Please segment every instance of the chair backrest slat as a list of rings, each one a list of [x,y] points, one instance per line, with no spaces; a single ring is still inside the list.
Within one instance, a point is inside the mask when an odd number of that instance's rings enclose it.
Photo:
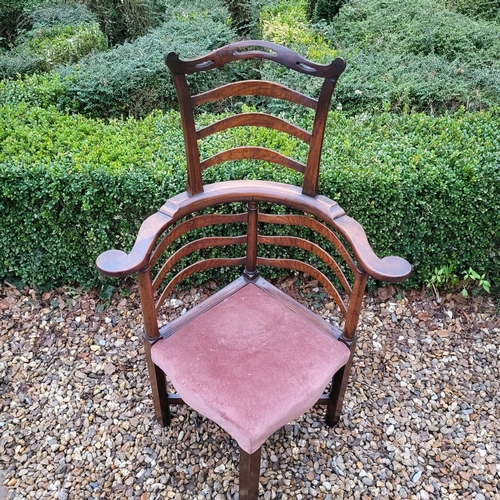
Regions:
[[[322,223],[308,216],[297,214],[285,215],[269,214],[260,212],[259,215],[259,221],[276,224],[299,226],[303,226],[308,227],[327,239],[335,248],[349,267],[356,279],[359,275],[359,271],[351,256],[334,232]]]
[[[198,106],[226,98],[240,96],[259,96],[286,100],[294,104],[303,106],[316,110],[318,101],[312,98],[278,83],[259,80],[245,80],[247,81],[234,82],[191,97],[191,102],[193,106]]]
[[[260,160],[270,162],[281,165],[302,173],[305,173],[306,167],[305,165],[271,149],[259,146],[242,146],[229,149],[212,156],[204,160],[200,163],[201,171],[213,166],[228,161],[247,159]]]
[[[244,257],[237,258],[217,258],[201,260],[187,267],[173,277],[164,289],[155,304],[157,313],[168,296],[178,283],[179,283],[188,277],[196,273],[210,269],[225,267],[244,266],[246,258]]]
[[[335,274],[347,294],[351,295],[352,289],[342,270],[335,260],[323,249],[318,245],[308,240],[292,236],[267,236],[259,235],[257,241],[259,243],[280,246],[285,246],[298,248],[309,251],[321,259],[324,263],[328,265]]]
[[[190,242],[182,247],[171,255],[165,262],[153,281],[152,288],[156,291],[167,273],[183,258],[192,254],[193,252],[204,249],[225,246],[231,246],[241,244],[246,244],[247,240],[246,234],[241,236],[221,237],[207,237],[198,239]]]
[[[170,244],[182,235],[199,228],[216,225],[226,225],[232,223],[246,222],[247,218],[247,213],[241,213],[237,214],[204,214],[193,217],[179,224],[170,230],[159,242],[155,248],[150,258],[150,267],[154,266],[161,255]]]
[[[307,143],[311,140],[312,134],[309,132],[282,119],[265,113],[251,112],[227,117],[226,117],[196,131],[197,139],[202,139],[208,136],[234,127],[251,126],[265,127],[289,134]]]
[[[288,269],[298,271],[305,273],[319,281],[329,293],[339,307],[343,315],[347,316],[347,309],[338,291],[328,278],[321,272],[313,266],[304,262],[295,259],[273,258],[257,257],[257,264],[259,265],[284,269]]]

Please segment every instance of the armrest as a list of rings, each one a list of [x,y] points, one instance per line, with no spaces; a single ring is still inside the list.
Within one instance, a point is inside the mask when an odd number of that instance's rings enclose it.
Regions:
[[[261,201],[282,204],[304,211],[316,216],[335,227],[346,239],[350,245],[360,266],[375,279],[391,282],[404,281],[411,273],[411,265],[404,259],[394,256],[388,256],[381,259],[373,252],[362,226],[355,220],[348,216],[336,202],[324,196],[311,197],[304,195],[299,187],[280,183],[265,181],[228,181],[205,186],[202,193],[194,195],[184,192],[168,200],[159,211],[146,219],[141,226],[135,244],[129,254],[118,250],[110,250],[101,254],[96,261],[97,267],[102,274],[112,277],[124,277],[141,270],[146,270],[149,265],[149,259],[159,236],[172,224],[189,213],[222,203],[241,201]]]
[[[157,212],[146,219],[141,226],[135,243],[130,253],[128,254],[120,250],[108,250],[99,255],[96,261],[96,268],[103,274],[110,277],[125,277],[138,271],[147,269],[149,262],[149,258],[159,235],[165,230],[172,221],[171,217],[163,213]]]
[[[403,258],[396,256],[387,256],[381,259],[373,251],[368,241],[363,227],[354,219],[346,215],[334,220],[333,224],[346,239],[349,243],[353,251],[360,266],[371,276],[376,279],[389,282],[400,282],[406,280],[410,275],[413,267]]]

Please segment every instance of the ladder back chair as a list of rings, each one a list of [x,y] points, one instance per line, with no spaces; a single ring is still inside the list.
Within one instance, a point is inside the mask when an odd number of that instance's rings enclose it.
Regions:
[[[150,377],[156,418],[164,426],[170,423],[170,405],[187,404],[225,429],[240,445],[239,499],[254,500],[258,497],[261,446],[271,434],[317,404],[326,405],[326,422],[333,426],[339,420],[356,341],[355,335],[367,277],[390,282],[404,281],[412,270],[407,261],[397,256],[376,257],[361,226],[334,201],[317,193],[320,158],[329,104],[336,83],[346,64],[340,58],[325,66],[307,60],[287,48],[265,41],[244,41],[228,45],[195,60],[181,61],[174,52],[165,57],[179,95],[187,160],[187,190],[168,200],[159,210],[144,221],[130,253],[112,249],[98,256],[97,267],[106,276],[123,277],[137,272],[145,326],[144,345]],[[185,75],[214,70],[234,61],[248,58],[267,60],[323,81],[318,98],[309,97],[277,83],[254,80],[232,83],[192,96]],[[314,121],[310,132],[267,113],[248,112],[227,117],[197,130],[194,108],[208,102],[241,95],[272,97],[314,109]],[[264,127],[290,134],[310,146],[305,164],[263,146],[238,146],[204,159],[200,158],[199,141],[230,128],[243,126]],[[161,310],[170,294],[181,281],[197,272],[234,266],[241,268],[241,276],[172,322],[161,324]],[[258,271],[268,266],[306,274],[317,280],[337,305],[340,329],[263,278]],[[251,159],[269,162],[304,173],[302,186],[259,180],[233,180],[204,185],[202,171],[220,162]],[[282,248],[285,254],[269,256],[268,249]],[[166,376],[178,393],[169,394]],[[185,263],[188,256],[196,257],[195,262]],[[213,235],[217,226],[223,233]],[[236,249],[242,249],[238,257],[233,254]]]

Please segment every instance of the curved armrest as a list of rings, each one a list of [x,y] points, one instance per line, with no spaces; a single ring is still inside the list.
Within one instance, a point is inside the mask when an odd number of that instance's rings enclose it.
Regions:
[[[376,279],[389,282],[400,282],[406,280],[410,275],[413,267],[403,258],[396,256],[387,256],[381,259],[373,251],[367,239],[366,234],[362,226],[354,219],[346,215],[333,221],[333,224],[346,239],[349,243],[355,255],[358,262],[365,271],[371,276]]]
[[[169,226],[190,213],[223,203],[242,201],[259,201],[283,204],[309,213],[332,225],[347,239],[362,269],[376,279],[391,282],[404,281],[411,274],[411,265],[401,257],[389,256],[381,259],[374,253],[360,224],[346,214],[335,201],[320,195],[313,197],[304,195],[299,187],[276,182],[246,180],[248,181],[227,181],[204,186],[204,192],[194,195],[184,192],[168,200],[159,211],[146,219],[141,226],[135,244],[129,254],[118,250],[110,250],[101,254],[96,261],[97,267],[102,274],[112,277],[123,277],[139,271],[148,269],[150,256],[158,238]]]
[[[157,212],[146,219],[141,226],[135,243],[130,253],[128,254],[120,250],[108,250],[99,255],[96,261],[96,266],[101,273],[110,277],[125,277],[138,271],[147,269],[149,265],[149,257],[158,237],[168,226],[172,221],[171,217],[163,213]]]

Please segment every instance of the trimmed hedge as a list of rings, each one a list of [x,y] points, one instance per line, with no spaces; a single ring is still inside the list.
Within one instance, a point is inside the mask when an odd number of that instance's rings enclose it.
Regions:
[[[437,113],[453,110],[463,106],[472,111],[500,104],[500,62],[498,56],[500,49],[500,31],[498,22],[475,19],[448,9],[445,2],[430,0],[396,0],[389,2],[382,0],[361,0],[344,4],[339,13],[323,31],[330,44],[337,48],[348,63],[348,70],[337,95],[345,110],[354,113],[377,107],[387,106],[396,111],[407,109]]]
[[[104,35],[96,22],[86,22],[73,26],[58,25],[49,27],[42,27],[29,31],[17,39],[17,45],[10,51],[0,55],[0,78],[12,78],[24,74],[31,74],[37,72],[46,72],[63,63],[76,62],[84,56],[94,51],[102,51],[108,48]]]
[[[83,285],[94,285],[100,282],[94,266],[94,258],[106,248],[130,249],[141,221],[159,208],[166,198],[184,190],[185,178],[184,150],[179,116],[176,112],[157,113],[142,120],[113,120],[107,123],[78,116],[65,116],[52,109],[4,106],[0,110],[0,210],[1,214],[0,276],[17,276],[26,282],[37,285],[78,282]],[[500,109],[473,114],[462,113],[436,118],[420,114],[347,117],[336,112],[330,114],[320,181],[322,193],[337,200],[344,209],[364,225],[374,249],[381,255],[399,254],[414,264],[415,271],[409,285],[417,285],[431,278],[435,268],[452,261],[457,272],[473,268],[495,284],[500,284],[500,136]],[[210,168],[206,173],[207,182],[236,178],[256,177],[285,182],[298,182],[298,174],[283,168],[259,163],[237,162]],[[268,141],[288,154],[296,148],[294,144],[276,132],[259,131],[257,142]],[[216,138],[229,144],[245,142],[256,131],[242,129]],[[217,143],[206,142],[203,152],[210,155]],[[310,117],[302,117],[299,124],[303,124]]]
[[[155,109],[167,110],[177,106],[177,98],[171,77],[164,63],[164,55],[170,51],[180,52],[183,58],[196,57],[232,41],[237,36],[228,24],[228,11],[216,0],[204,0],[193,4],[181,4],[177,10],[170,6],[169,19],[159,27],[133,42],[117,46],[111,50],[90,55],[80,60],[78,64],[61,66],[45,77],[36,75],[10,82],[0,82],[0,105],[26,102],[44,107],[52,105],[65,112],[77,112],[96,117],[145,116]],[[223,82],[217,78],[227,79],[228,75],[222,75],[212,72],[207,75],[193,75],[193,84],[200,91]]]

